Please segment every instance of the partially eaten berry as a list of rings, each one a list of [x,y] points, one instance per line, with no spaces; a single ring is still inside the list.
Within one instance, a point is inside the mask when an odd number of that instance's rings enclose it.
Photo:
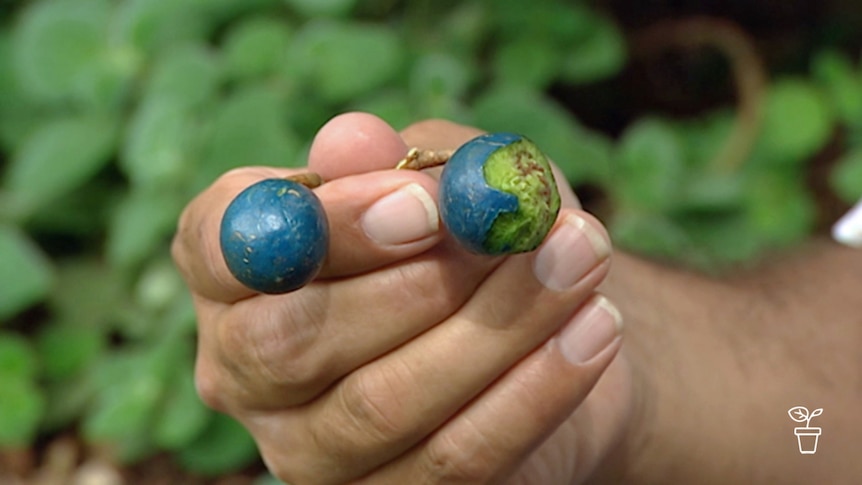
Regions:
[[[294,180],[282,179],[266,179],[248,187],[233,200],[225,212],[221,222],[220,235],[221,249],[229,270],[244,285],[260,293],[277,294],[293,291],[307,284],[319,273],[327,253],[329,241],[329,226],[323,206],[317,197],[308,187]]]
[[[553,226],[560,208],[560,197],[549,161],[533,142],[522,136],[509,133],[491,133],[474,138],[454,152],[446,164],[440,180],[439,199],[441,218],[451,235],[470,251],[483,254],[508,254],[532,251],[539,246]]]

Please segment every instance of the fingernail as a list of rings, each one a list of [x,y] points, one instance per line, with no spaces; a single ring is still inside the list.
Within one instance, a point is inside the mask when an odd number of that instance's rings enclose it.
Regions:
[[[562,331],[558,340],[559,350],[566,360],[575,365],[583,364],[591,360],[615,340],[622,330],[622,318],[620,313],[614,305],[604,296],[599,295],[590,302],[587,307],[583,308]]]
[[[438,211],[434,201],[424,188],[418,184],[411,183],[380,199],[369,208],[363,216],[361,223],[367,236],[381,245],[398,245],[422,239],[431,235],[438,231],[439,225]]]
[[[604,238],[594,227],[578,216],[571,214],[565,217],[564,223],[551,234],[548,240],[544,242],[535,259],[533,268],[535,276],[545,287],[557,291],[561,291],[570,287],[600,262],[610,255],[610,248]]]

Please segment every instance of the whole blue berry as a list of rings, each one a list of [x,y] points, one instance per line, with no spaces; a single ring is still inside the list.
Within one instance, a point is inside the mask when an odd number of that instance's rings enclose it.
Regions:
[[[308,283],[319,273],[328,250],[329,228],[324,208],[315,194],[304,185],[287,179],[266,179],[248,187],[233,200],[225,212],[221,222],[220,234],[221,249],[229,270],[244,285],[259,292],[273,294],[286,293],[300,288]]]
[[[456,150],[446,164],[440,179],[439,202],[442,221],[451,235],[470,251],[483,254],[507,254],[530,251],[538,247],[552,228],[560,208],[560,197],[549,161],[533,142],[520,135],[509,133],[490,133],[473,139]]]

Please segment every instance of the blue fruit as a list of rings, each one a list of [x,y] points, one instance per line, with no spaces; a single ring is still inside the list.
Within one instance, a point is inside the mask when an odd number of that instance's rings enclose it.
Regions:
[[[530,251],[538,247],[552,228],[560,208],[560,198],[549,161],[533,142],[522,136],[510,133],[492,133],[477,137],[459,148],[446,163],[440,181],[439,202],[442,221],[451,235],[470,251],[483,254],[507,254]]]
[[[273,294],[286,293],[297,289],[308,283],[319,273],[328,250],[329,228],[323,206],[314,193],[304,185],[287,179],[266,179],[247,188],[232,201],[223,215],[220,231],[220,241],[222,253],[230,271],[244,285],[259,292]]]

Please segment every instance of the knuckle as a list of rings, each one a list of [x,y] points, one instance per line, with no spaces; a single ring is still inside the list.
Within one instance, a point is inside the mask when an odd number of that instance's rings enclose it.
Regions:
[[[397,271],[393,273],[393,281],[385,286],[392,301],[410,301],[412,305],[420,305],[431,312],[440,312],[439,315],[444,316],[449,314],[456,308],[450,293],[449,286],[440,283],[441,279],[439,274],[435,274],[436,269],[433,262],[420,261],[413,264],[405,264],[398,267]]]
[[[404,383],[403,371],[386,370],[378,372],[359,373],[356,378],[347,380],[339,389],[339,402],[344,418],[347,422],[343,429],[354,431],[353,436],[361,437],[364,443],[353,443],[354,446],[365,448],[381,446],[400,441],[411,435],[410,425],[400,396],[407,388]]]
[[[194,378],[196,390],[198,395],[204,404],[213,409],[221,411],[224,407],[222,400],[224,393],[222,382],[218,377],[213,365],[206,359],[200,358],[196,361]]]
[[[279,451],[282,447],[265,444],[259,441],[258,446],[261,458],[268,471],[276,478],[286,484],[292,484],[321,483],[320,473],[315,473],[311,467],[312,460],[302,452],[286,453]]]
[[[440,435],[439,439],[431,440],[426,449],[423,464],[424,473],[430,483],[489,483],[495,480],[504,464],[494,447],[486,440],[481,435],[476,428],[471,428],[472,433],[444,433]]]
[[[299,392],[318,385],[324,375],[326,355],[319,352],[312,352],[315,340],[319,334],[319,326],[303,304],[308,298],[294,298],[277,310],[261,313],[256,321],[250,322],[244,318],[230,318],[218,327],[220,346],[226,360],[230,361],[232,371],[246,382],[258,382],[263,388],[289,392]]]

